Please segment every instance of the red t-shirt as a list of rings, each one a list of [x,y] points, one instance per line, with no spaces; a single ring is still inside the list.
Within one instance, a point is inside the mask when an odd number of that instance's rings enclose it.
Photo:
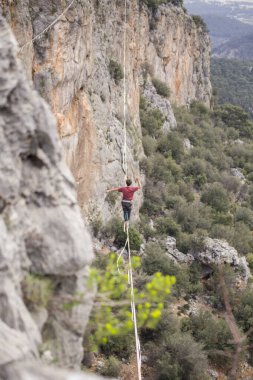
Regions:
[[[134,191],[135,192],[141,188],[137,187],[134,187],[126,186],[128,187],[124,187],[118,188],[118,191],[123,193],[123,200],[132,201],[134,195]]]

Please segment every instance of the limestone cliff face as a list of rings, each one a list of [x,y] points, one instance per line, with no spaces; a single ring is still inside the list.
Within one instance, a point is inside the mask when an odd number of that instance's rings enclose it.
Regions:
[[[64,148],[66,161],[74,174],[77,186],[79,204],[87,218],[109,217],[118,208],[106,201],[105,191],[108,186],[121,185],[125,177],[122,168],[122,150],[124,138],[123,122],[123,81],[112,78],[109,71],[109,63],[111,59],[123,65],[124,2],[116,0],[76,0],[68,11],[55,26],[32,45],[25,46],[20,54],[29,76],[34,81],[35,86],[49,103],[58,121],[58,128]],[[161,6],[153,13],[138,0],[127,1],[126,48],[127,118],[128,166],[129,176],[134,177],[139,175],[139,161],[143,156],[139,115],[139,101],[144,83],[154,77],[166,82],[171,90],[170,101],[180,104],[189,104],[194,98],[210,105],[211,87],[209,77],[209,62],[210,46],[208,37],[181,8],[168,5]],[[16,2],[1,0],[6,16],[12,27],[21,46],[40,32],[53,21],[70,2],[65,1],[23,0]],[[168,106],[168,121],[173,120],[173,113]],[[140,203],[140,198],[136,198],[136,211]]]
[[[73,179],[68,168],[63,161],[55,122],[48,106],[29,85],[16,59],[16,42],[5,21],[0,14],[0,147],[1,151],[0,170],[0,379],[18,379],[70,379],[69,375],[39,376],[39,363],[33,369],[34,375],[29,375],[30,370],[23,368],[12,374],[12,367],[18,361],[36,359],[45,351],[50,352],[52,360],[65,367],[79,367],[82,357],[82,337],[89,315],[92,303],[88,296],[81,298],[79,304],[68,309],[63,306],[70,303],[77,294],[89,294],[86,288],[87,270],[92,258],[92,251],[90,237],[84,226],[76,198]],[[32,302],[37,308],[31,308],[25,294],[40,296],[36,287],[38,283],[42,284],[51,283],[51,292],[48,307],[42,303]]]

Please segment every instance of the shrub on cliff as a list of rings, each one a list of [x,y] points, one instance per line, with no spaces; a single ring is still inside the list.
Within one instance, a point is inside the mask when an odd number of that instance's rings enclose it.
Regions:
[[[152,80],[152,84],[153,84],[158,94],[164,97],[169,97],[170,95],[170,90],[168,86],[165,82],[158,80],[160,79],[154,78]]]
[[[110,356],[105,363],[105,364],[101,370],[100,373],[105,376],[110,376],[117,377],[119,376],[122,364],[121,363],[116,357],[112,356]]]
[[[206,164],[205,160],[193,157],[194,158],[190,158],[185,162],[184,167],[184,171],[185,175],[193,179],[195,185],[201,188],[207,181],[206,170]]]
[[[208,32],[208,29],[206,24],[202,17],[198,15],[192,15],[192,18],[197,27],[197,28],[201,28],[203,31]]]
[[[200,200],[210,206],[218,212],[224,212],[228,211],[229,207],[229,198],[228,194],[221,184],[217,183],[216,183],[209,185],[203,193]]]
[[[166,4],[170,3],[176,6],[182,6],[183,4],[183,0],[143,0],[141,1],[149,7],[153,9],[157,8],[158,6],[162,4]]]
[[[120,64],[112,59],[110,59],[109,66],[109,71],[111,76],[115,81],[115,82],[117,85],[122,78],[123,80],[124,75],[123,70]]]
[[[247,256],[247,261],[252,272],[253,268],[253,253],[248,253]]]
[[[178,163],[180,163],[184,156],[184,147],[182,137],[176,131],[172,131],[165,135],[162,136],[158,139],[157,144],[158,142],[157,150],[166,157],[172,156],[171,157]]]
[[[177,333],[170,335],[165,332],[165,336],[163,339],[163,351],[158,362],[159,380],[171,380],[169,379],[178,380],[188,379],[195,380],[204,380],[209,378],[205,375],[208,365],[206,356],[201,345],[194,340],[191,335]]]
[[[209,311],[202,311],[198,314],[191,315],[189,319],[184,320],[182,328],[184,332],[185,331],[191,332],[194,338],[199,342],[203,344],[205,350],[209,351],[209,356],[212,361],[217,364],[224,365],[226,361],[224,356],[216,355],[215,350],[227,351],[231,351],[233,346],[231,343],[232,336],[228,326],[225,320],[220,318],[214,318]]]
[[[24,278],[22,282],[22,288],[24,299],[26,304],[30,310],[37,310],[41,308],[46,308],[49,302],[53,295],[53,282],[49,277],[30,274],[27,274]]]
[[[253,365],[253,354],[252,350],[253,338],[253,290],[251,287],[253,285],[249,285],[247,288],[239,291],[236,296],[233,304],[234,314],[238,324],[244,333],[248,334],[248,338],[246,344],[248,343],[249,347],[248,349],[249,361],[250,364]]]
[[[143,131],[143,135],[147,135],[147,134],[154,138],[160,137],[162,128],[163,125],[165,120],[163,115],[159,109],[140,109],[140,118],[141,124]]]

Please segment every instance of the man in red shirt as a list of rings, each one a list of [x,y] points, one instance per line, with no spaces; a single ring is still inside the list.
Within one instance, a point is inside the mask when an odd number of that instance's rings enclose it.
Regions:
[[[136,180],[138,184],[138,187],[135,187],[131,186],[132,182],[132,180],[127,178],[126,183],[127,187],[121,187],[113,188],[106,191],[108,192],[115,191],[122,192],[123,195],[121,204],[123,209],[124,219],[125,222],[124,227],[127,226],[130,219],[131,212],[132,206],[132,202],[134,194],[137,190],[141,189],[141,185],[139,179],[137,178]]]

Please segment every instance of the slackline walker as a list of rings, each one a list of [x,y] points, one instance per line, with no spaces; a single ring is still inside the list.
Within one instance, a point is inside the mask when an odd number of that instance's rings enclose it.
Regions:
[[[134,194],[137,190],[141,189],[141,185],[139,179],[136,179],[139,187],[131,187],[132,181],[128,177],[127,145],[126,117],[126,112],[127,106],[126,97],[127,93],[126,88],[126,38],[127,16],[127,0],[125,0],[124,17],[124,25],[123,48],[123,71],[124,75],[123,84],[123,110],[124,120],[123,124],[124,130],[124,141],[122,153],[122,166],[127,186],[123,187],[118,187],[107,190],[107,192],[116,191],[122,192],[123,196],[122,200],[122,204],[124,220],[124,230],[127,236],[125,244],[118,258],[117,263],[118,269],[119,271],[119,261],[123,254],[126,248],[128,253],[128,282],[130,286],[131,292],[131,305],[132,319],[134,327],[135,338],[137,366],[138,380],[142,380],[141,369],[141,348],[138,333],[136,313],[135,299],[134,292],[133,277],[131,257],[131,252],[129,234],[129,223],[131,212],[132,206],[132,202]]]

